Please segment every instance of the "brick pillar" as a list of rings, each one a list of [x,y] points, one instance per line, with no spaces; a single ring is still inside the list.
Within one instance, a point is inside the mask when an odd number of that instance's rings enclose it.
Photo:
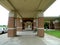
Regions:
[[[20,18],[20,29],[22,32],[22,25],[23,21],[22,23],[22,18]]]
[[[17,31],[21,31],[22,29],[22,22],[20,22],[20,19],[22,18],[18,18],[16,20],[17,22],[16,23],[17,27]]]
[[[15,17],[15,13],[16,12],[12,11],[9,13],[9,17],[8,26],[8,37],[12,37],[16,36],[16,32],[15,23],[15,19],[14,15]]]
[[[38,20],[38,31],[37,35],[40,37],[44,37],[44,18],[43,17],[39,17]]]
[[[53,21],[50,21],[49,25],[49,29],[54,29],[54,26]]]
[[[58,22],[54,24],[55,29],[56,29],[60,30],[60,22]]]
[[[34,19],[33,24],[33,30],[37,29],[36,28],[36,19]]]

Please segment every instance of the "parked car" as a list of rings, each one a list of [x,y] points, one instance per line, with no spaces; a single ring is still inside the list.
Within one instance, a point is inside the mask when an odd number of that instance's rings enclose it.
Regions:
[[[5,32],[9,31],[7,29],[3,29],[4,33]]]
[[[8,31],[8,29],[4,28],[0,28],[0,34],[4,33]]]
[[[9,30],[7,28],[3,28],[3,31],[6,32]]]
[[[3,30],[1,27],[0,29],[0,34],[5,32]]]

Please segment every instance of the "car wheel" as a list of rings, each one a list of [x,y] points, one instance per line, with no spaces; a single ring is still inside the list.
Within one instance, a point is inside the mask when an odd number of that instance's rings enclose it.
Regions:
[[[2,31],[2,35],[4,32],[5,31]]]

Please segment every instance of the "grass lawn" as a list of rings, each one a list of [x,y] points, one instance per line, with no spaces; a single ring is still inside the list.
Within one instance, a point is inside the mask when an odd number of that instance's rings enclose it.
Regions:
[[[60,31],[56,30],[52,31],[45,31],[45,33],[52,35],[56,37],[60,38]]]

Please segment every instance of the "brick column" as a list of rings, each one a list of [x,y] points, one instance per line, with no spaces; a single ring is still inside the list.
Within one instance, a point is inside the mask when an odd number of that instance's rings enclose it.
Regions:
[[[54,29],[54,26],[53,21],[50,21],[49,25],[49,29]]]
[[[44,37],[44,19],[45,18],[42,17],[38,18],[38,31],[37,35],[41,37]]]
[[[36,19],[34,19],[33,24],[33,30],[37,29],[36,28]]]
[[[60,30],[60,22],[58,22],[54,24],[55,29],[56,29]]]
[[[22,18],[20,18],[20,30],[22,30]]]
[[[60,22],[58,20],[54,20],[56,21],[53,21],[54,25],[54,28],[60,30]]]
[[[40,37],[44,37],[44,21],[43,12],[39,12],[38,17],[38,30],[37,35]]]
[[[22,22],[19,20],[22,18],[17,18],[16,20],[17,22],[16,23],[17,27],[17,31],[21,31],[22,29]]]
[[[14,15],[15,17],[15,13],[16,12],[12,11],[9,13],[9,17],[8,26],[8,37],[12,37],[16,36],[16,32],[15,23],[15,19]]]

